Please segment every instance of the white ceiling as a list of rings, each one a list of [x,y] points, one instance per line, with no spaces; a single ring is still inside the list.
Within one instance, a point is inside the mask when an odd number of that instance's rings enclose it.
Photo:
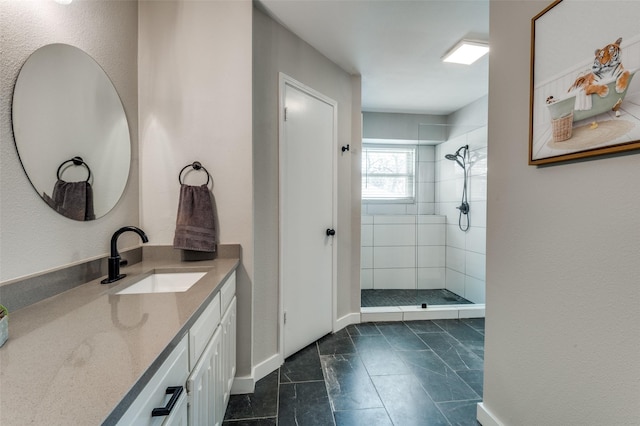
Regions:
[[[488,94],[488,54],[471,66],[443,63],[440,58],[462,38],[489,40],[489,0],[259,0],[263,10],[346,71],[362,75],[362,107],[364,111],[436,114],[448,114]]]

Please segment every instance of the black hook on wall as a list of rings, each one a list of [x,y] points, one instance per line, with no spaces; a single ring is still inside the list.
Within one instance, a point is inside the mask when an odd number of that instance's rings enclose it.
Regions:
[[[346,145],[341,147],[341,149],[343,153],[347,151],[350,151],[350,144],[348,144]]]

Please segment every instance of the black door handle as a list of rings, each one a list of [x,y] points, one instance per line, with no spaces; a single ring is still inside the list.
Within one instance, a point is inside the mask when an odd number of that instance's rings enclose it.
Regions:
[[[336,232],[335,231],[334,229],[327,229],[326,231],[326,235],[329,236],[334,236]]]

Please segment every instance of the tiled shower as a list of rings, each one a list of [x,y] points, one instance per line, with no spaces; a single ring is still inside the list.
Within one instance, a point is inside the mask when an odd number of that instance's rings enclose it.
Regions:
[[[362,208],[361,289],[446,289],[474,303],[485,303],[485,279],[487,148],[487,126],[452,126],[448,131],[448,139],[436,145],[420,145],[417,150],[416,197],[415,204],[363,202]],[[465,144],[469,146],[468,196],[470,225],[466,233],[458,228],[459,211],[455,208],[460,205],[464,176],[462,169],[453,161],[445,160],[445,154],[453,153]]]

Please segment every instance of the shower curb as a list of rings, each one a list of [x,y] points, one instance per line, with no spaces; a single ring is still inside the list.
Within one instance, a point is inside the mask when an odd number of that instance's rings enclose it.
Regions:
[[[473,305],[435,305],[424,309],[419,306],[385,307],[365,307],[361,308],[361,322],[388,321],[403,321],[426,320],[449,319],[480,318],[485,318],[485,304],[475,304]]]

